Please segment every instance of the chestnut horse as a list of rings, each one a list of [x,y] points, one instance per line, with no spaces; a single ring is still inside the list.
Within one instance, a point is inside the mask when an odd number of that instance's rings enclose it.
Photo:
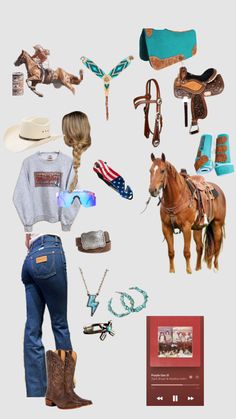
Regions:
[[[183,233],[184,239],[184,255],[186,262],[186,270],[188,274],[192,274],[190,263],[190,259],[191,255],[190,250],[191,238],[192,234],[191,231],[193,228],[193,236],[196,244],[197,256],[196,270],[200,270],[203,250],[202,228],[194,229],[198,214],[197,200],[192,197],[191,193],[184,177],[177,172],[173,165],[166,161],[164,153],[161,158],[157,158],[151,153],[152,165],[150,171],[150,184],[149,191],[152,197],[157,197],[162,189],[163,195],[161,202],[160,212],[162,223],[162,230],[168,246],[168,251],[171,273],[175,273],[174,260],[174,228],[178,228]],[[206,228],[204,241],[205,251],[204,259],[211,270],[213,257],[214,257],[214,268],[218,271],[218,259],[224,235],[224,226],[226,211],[226,202],[224,194],[220,187],[214,184],[209,183],[218,192],[218,196],[213,200],[212,216]]]
[[[53,83],[55,87],[59,88],[63,85],[72,91],[73,95],[75,93],[75,89],[72,84],[78,85],[83,79],[83,72],[81,69],[79,73],[80,78],[71,74],[67,72],[61,68],[57,68],[55,71],[50,69],[42,69],[26,51],[22,50],[22,52],[15,62],[15,65],[18,66],[25,64],[27,71],[28,76],[26,80],[27,85],[37,96],[43,97],[43,95],[36,90],[36,85],[40,83],[47,84]]]

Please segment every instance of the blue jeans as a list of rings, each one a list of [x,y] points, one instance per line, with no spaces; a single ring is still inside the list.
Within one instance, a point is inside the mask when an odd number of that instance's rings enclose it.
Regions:
[[[54,334],[56,349],[72,350],[67,320],[67,284],[66,261],[60,238],[56,236],[48,235],[44,235],[33,242],[25,259],[22,270],[22,280],[25,286],[26,295],[27,317],[25,328],[24,343],[24,357],[26,388],[28,397],[41,397],[45,396],[47,384],[45,358],[45,352],[42,340],[42,326],[45,307],[46,305],[50,314],[52,329]]]

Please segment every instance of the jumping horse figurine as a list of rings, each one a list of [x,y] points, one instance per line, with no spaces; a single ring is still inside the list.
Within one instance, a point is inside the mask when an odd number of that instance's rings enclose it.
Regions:
[[[177,228],[183,233],[184,239],[184,256],[186,260],[186,269],[187,273],[191,274],[190,257],[191,257],[190,248],[192,232],[196,244],[197,256],[196,271],[200,270],[203,250],[205,246],[205,252],[204,259],[209,269],[211,269],[214,256],[214,268],[218,271],[218,259],[221,247],[223,241],[226,210],[226,202],[224,194],[220,187],[212,183],[206,183],[202,176],[188,176],[185,171],[183,175],[179,173],[171,163],[167,162],[164,154],[159,158],[155,158],[154,154],[151,154],[152,164],[150,171],[150,182],[149,191],[152,197],[157,197],[163,190],[163,195],[160,201],[161,203],[160,212],[162,224],[162,231],[167,242],[171,274],[175,272],[174,259],[174,236]],[[202,232],[203,227],[206,227],[203,246]],[[208,225],[205,224],[203,215],[208,218]]]
[[[38,65],[35,61],[26,51],[22,50],[22,52],[15,62],[15,66],[19,66],[25,64],[28,76],[26,80],[27,85],[34,93],[40,97],[43,97],[43,94],[39,93],[36,89],[36,85],[40,83],[45,84],[49,84],[53,83],[54,87],[58,88],[64,86],[71,90],[74,95],[75,89],[73,86],[73,84],[78,86],[83,79],[83,72],[81,69],[79,72],[79,77],[69,73],[59,67],[55,71],[50,69],[45,69]]]

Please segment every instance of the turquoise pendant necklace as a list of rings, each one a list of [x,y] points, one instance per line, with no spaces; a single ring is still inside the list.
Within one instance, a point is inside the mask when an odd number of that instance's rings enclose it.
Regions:
[[[103,277],[99,286],[96,294],[92,294],[89,292],[87,284],[84,277],[83,272],[81,268],[79,268],[82,279],[87,292],[88,299],[87,303],[87,307],[91,309],[91,316],[93,316],[97,309],[99,304],[99,301],[96,301],[96,299],[100,293],[102,287],[106,276],[108,272],[108,269],[105,270]]]

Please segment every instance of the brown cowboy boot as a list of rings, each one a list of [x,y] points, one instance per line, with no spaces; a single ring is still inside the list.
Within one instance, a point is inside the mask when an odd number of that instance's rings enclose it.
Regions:
[[[70,395],[72,399],[76,402],[80,403],[84,406],[93,404],[91,400],[87,400],[82,398],[75,393],[73,389],[74,387],[74,376],[76,364],[77,356],[76,352],[72,351],[66,351],[65,356],[65,387],[66,393]]]
[[[65,387],[65,363],[56,352],[50,350],[46,352],[47,368],[47,376],[48,382],[46,395],[45,400],[47,406],[56,406],[61,409],[70,409],[82,407],[82,403],[75,401],[70,394],[67,394]]]

